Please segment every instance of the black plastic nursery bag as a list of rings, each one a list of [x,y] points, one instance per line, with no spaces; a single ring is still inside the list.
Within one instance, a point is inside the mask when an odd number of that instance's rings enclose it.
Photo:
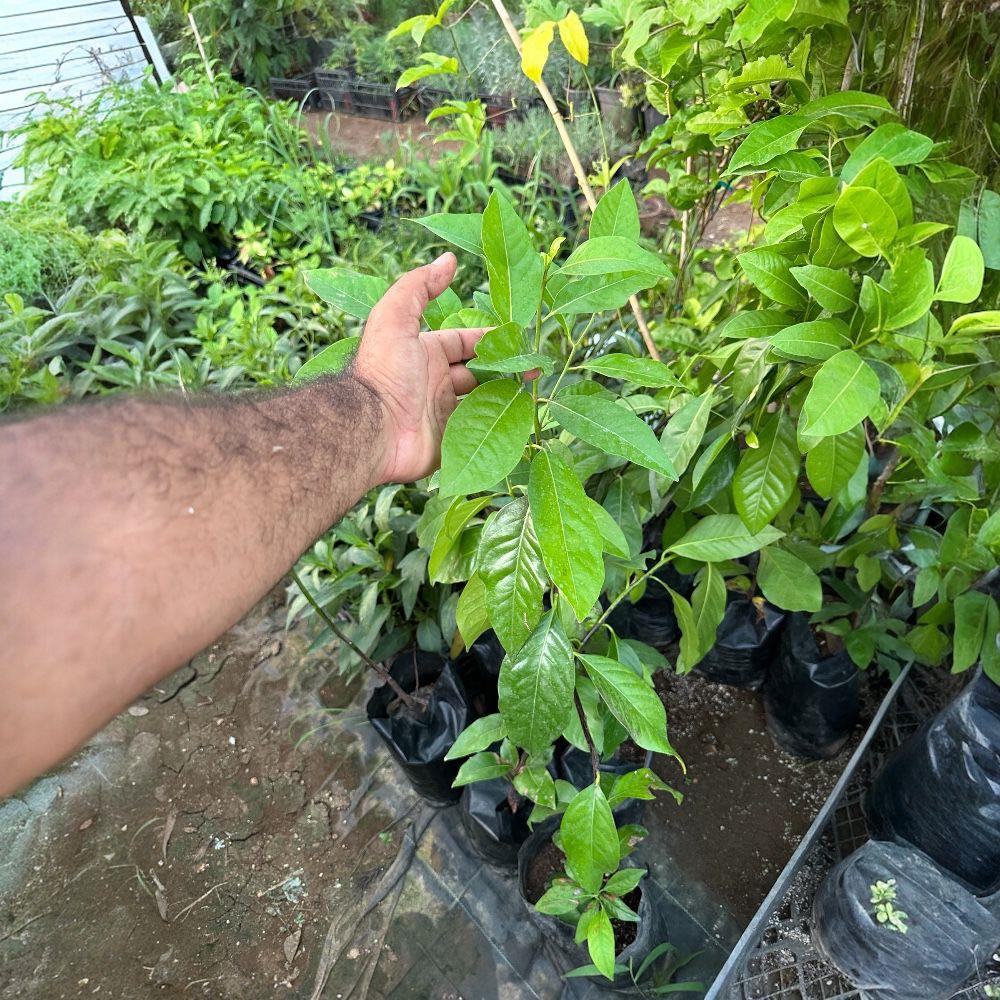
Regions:
[[[626,598],[612,612],[607,621],[621,638],[634,639],[663,652],[679,639],[680,631],[670,595],[663,584],[687,597],[694,588],[690,578],[684,577],[668,565],[648,580],[642,597],[634,604]]]
[[[977,899],[920,852],[900,845],[871,841],[835,866],[814,897],[812,935],[817,948],[870,1000],[947,1000],[987,961],[1000,938],[1000,922]],[[895,879],[896,900],[891,905],[904,915],[905,934],[877,921],[871,896],[873,884]]]
[[[914,736],[891,755],[875,779],[865,804],[870,828],[873,837],[909,844],[923,851],[979,896],[1000,892],[1000,688],[980,671],[964,691]]]
[[[715,644],[695,669],[711,681],[741,688],[758,689],[764,684],[769,666],[777,655],[785,613],[765,602],[759,606],[745,595],[729,592],[724,616],[717,630]]]
[[[511,868],[516,867],[518,850],[529,835],[528,819],[532,810],[532,803],[514,791],[509,781],[503,778],[473,782],[465,787],[459,806],[461,823],[476,854],[494,866]],[[511,798],[517,807],[513,808]]]
[[[462,762],[443,759],[459,735],[473,719],[464,687],[451,662],[437,655],[419,651],[406,651],[395,658],[389,668],[390,673],[404,691],[412,692],[418,683],[429,703],[420,718],[416,717],[404,706],[396,706],[391,714],[389,708],[398,698],[388,685],[381,685],[374,691],[367,704],[368,718],[418,794],[434,805],[447,805],[459,800],[462,790],[450,787]]]
[[[779,745],[789,753],[817,759],[832,757],[841,749],[851,733],[859,715],[860,677],[858,669],[845,651],[823,657],[811,631],[807,614],[797,613],[788,616],[782,636],[779,655],[772,663],[763,689],[764,705],[769,729]]]

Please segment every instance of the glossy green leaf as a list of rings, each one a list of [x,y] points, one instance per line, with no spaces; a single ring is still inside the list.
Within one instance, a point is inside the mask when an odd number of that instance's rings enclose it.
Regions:
[[[603,276],[603,280],[596,281],[591,277],[573,279],[557,274],[551,279],[550,286],[552,290],[552,312],[567,315],[598,312],[620,308],[625,305],[630,297],[640,291],[653,286],[661,279],[651,272],[631,272]]]
[[[792,276],[788,258],[770,249],[760,248],[739,254],[736,258],[750,282],[768,298],[780,304],[795,308],[801,308],[805,303],[805,297],[801,287]]]
[[[879,193],[873,189],[864,187],[848,187],[843,190],[833,210],[833,224],[839,236],[853,249],[864,257],[874,257],[885,254],[893,240],[898,228],[896,218],[889,206]]]
[[[602,395],[585,395],[564,389],[548,403],[551,416],[573,435],[599,448],[656,472],[672,480],[677,478],[673,466],[649,425],[624,407]]]
[[[470,577],[462,591],[456,607],[456,626],[466,648],[470,647],[491,625],[487,603],[487,590],[478,572]]]
[[[982,252],[976,242],[967,236],[958,235],[952,240],[943,263],[940,279],[933,297],[940,301],[970,304],[980,296],[984,278],[984,260]]]
[[[725,583],[721,574],[714,564],[709,563],[702,572],[691,598],[691,605],[693,620],[701,653],[707,653],[715,643],[717,631],[725,613],[727,599]]]
[[[507,323],[488,331],[480,340],[475,347],[475,358],[468,363],[468,367],[475,372],[521,373],[539,369],[546,374],[552,373],[554,365],[552,359],[533,351],[529,345],[522,327],[514,323]]]
[[[831,499],[845,487],[857,469],[865,448],[863,427],[859,424],[849,431],[833,436],[823,438],[806,454],[806,471],[810,483],[817,494],[827,500]]]
[[[844,350],[827,360],[815,375],[803,406],[804,432],[815,437],[828,437],[849,431],[869,416],[880,398],[880,383],[875,371],[854,351]]]
[[[580,367],[606,376],[646,387],[680,387],[681,384],[664,363],[650,358],[641,358],[619,353],[612,353],[583,362]]]
[[[462,308],[461,298],[450,288],[445,288],[437,297],[429,301],[423,312],[424,323],[432,330],[443,329],[449,317]]]
[[[536,454],[531,464],[528,493],[531,515],[545,566],[552,580],[566,598],[580,621],[588,614],[598,599],[604,584],[604,565],[599,531],[589,508],[583,487],[570,468],[555,454],[544,451]]]
[[[446,754],[444,760],[451,760],[470,755],[487,749],[504,738],[506,734],[505,726],[502,718],[498,713],[477,719],[473,722],[460,734]]]
[[[612,981],[615,977],[615,956],[616,952],[615,935],[610,918],[603,908],[598,907],[587,928],[586,937],[589,955],[595,967],[607,979]]]
[[[455,247],[470,252],[479,256],[483,256],[482,239],[482,218],[477,212],[468,214],[435,214],[412,220]]]
[[[629,559],[631,555],[630,546],[621,527],[608,511],[594,500],[588,498],[590,511],[597,525],[604,544],[604,551],[624,559]]]
[[[382,278],[358,273],[344,268],[332,268],[319,270],[308,270],[303,273],[307,286],[324,301],[337,307],[342,311],[363,321],[367,319],[368,315],[373,307],[389,288],[389,282]]]
[[[802,133],[810,124],[810,119],[794,115],[781,115],[752,126],[729,163],[730,172],[764,164],[778,155],[794,150]]]
[[[796,324],[784,329],[774,336],[771,343],[772,349],[783,357],[806,362],[813,361],[824,361],[851,345],[848,326],[842,321],[837,319],[820,319]]]
[[[550,610],[544,615],[535,629],[519,649],[505,658],[502,665],[498,685],[500,712],[504,720],[507,736],[519,747],[531,753],[541,753],[562,733],[573,710],[575,675],[572,649],[558,615]]]
[[[547,578],[540,548],[533,526],[527,498],[522,496],[516,498],[492,515],[483,530],[478,557],[478,574],[483,581],[491,625],[508,653],[517,650],[534,630],[542,616],[542,600]]]
[[[908,129],[902,125],[894,122],[877,126],[854,150],[841,170],[841,178],[846,183],[850,183],[864,166],[877,157],[882,157],[895,166],[907,165],[920,162],[929,155],[933,147],[933,139]]]
[[[764,596],[771,604],[788,611],[817,612],[822,605],[822,587],[819,577],[806,563],[783,549],[768,547],[761,552],[757,575],[757,582]]]
[[[887,330],[895,330],[907,326],[923,317],[930,308],[934,297],[934,275],[933,266],[922,249],[912,248],[900,253],[891,269],[882,278],[880,283],[886,294],[886,316],[880,328]]]
[[[816,120],[832,117],[841,117],[848,121],[866,123],[895,113],[891,105],[883,96],[861,91],[837,91],[808,102],[800,107],[796,114],[801,117]]]
[[[578,792],[568,806],[560,825],[561,845],[566,857],[568,871],[587,892],[596,893],[603,883],[605,875],[616,870],[620,862],[620,852],[615,824],[610,807],[602,790],[596,783]]]
[[[768,525],[756,533],[751,533],[739,516],[730,514],[713,514],[703,518],[674,543],[668,546],[669,550],[683,557],[703,562],[721,562],[746,556],[784,536],[782,532]]]
[[[766,419],[758,433],[759,445],[756,449],[748,449],[743,452],[733,480],[732,491],[737,512],[751,533],[756,533],[769,523],[785,505],[791,496],[797,482],[800,460],[792,422],[782,410]]]
[[[293,382],[301,382],[324,376],[340,374],[352,361],[361,342],[361,336],[352,336],[341,340],[329,345],[303,364],[293,376]]]
[[[490,497],[480,497],[469,499],[457,495],[447,510],[430,552],[427,569],[431,582],[442,582],[438,574],[452,550],[458,542],[467,524],[491,499]]]
[[[703,394],[688,401],[671,417],[661,436],[661,444],[679,476],[683,474],[697,450],[704,436],[714,400],[714,391],[710,389]]]
[[[497,754],[488,751],[484,751],[474,755],[463,763],[453,783],[453,787],[458,787],[477,782],[506,776],[511,769],[508,765],[499,760]]]
[[[618,236],[637,242],[640,237],[640,224],[637,204],[629,182],[623,180],[611,186],[599,201],[593,215],[589,229],[590,238]]]
[[[561,268],[561,274],[574,277],[587,276],[596,277],[619,273],[640,272],[659,278],[668,277],[670,273],[659,255],[646,250],[633,241],[619,236],[608,236],[589,239],[578,247]]]
[[[719,336],[728,340],[759,339],[766,339],[789,325],[789,314],[777,309],[748,309],[734,314],[719,327]]]
[[[444,495],[467,494],[489,489],[509,474],[520,459],[533,429],[533,404],[530,395],[513,381],[506,379],[497,379],[479,386],[461,401],[447,424],[442,442],[441,491]]]
[[[503,322],[513,321],[524,327],[532,320],[539,306],[542,276],[542,261],[534,246],[528,230],[506,198],[495,192],[491,196],[482,217],[482,239],[490,285],[490,298],[496,313]]]
[[[848,273],[838,269],[811,264],[789,268],[794,278],[822,308],[834,313],[847,311],[856,305],[857,295],[856,289]]]
[[[988,618],[988,605],[994,600],[990,595],[977,591],[968,591],[954,600],[954,613],[955,619],[953,645],[952,672],[957,673],[967,670],[978,661],[986,632],[986,626]]]
[[[913,208],[912,201],[905,183],[895,168],[884,157],[877,157],[864,166],[851,182],[851,186],[872,188],[880,194],[889,206],[901,228],[910,226],[913,221]]]
[[[580,657],[603,702],[636,743],[645,749],[675,755],[674,749],[668,741],[665,708],[653,688],[629,666],[605,656],[586,654]]]

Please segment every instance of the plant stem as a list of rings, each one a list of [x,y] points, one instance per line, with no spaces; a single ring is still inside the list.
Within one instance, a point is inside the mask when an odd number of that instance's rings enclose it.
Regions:
[[[319,604],[305,585],[298,573],[297,569],[293,567],[290,574],[296,585],[307,601],[340,641],[347,646],[371,669],[379,676],[411,711],[422,710],[423,706],[400,686],[382,664],[376,662],[342,631],[329,614]]]
[[[591,735],[582,704],[578,694],[574,692],[574,700],[583,733],[589,748],[595,784],[599,783],[600,774],[599,763],[599,757],[594,740]]]
[[[671,557],[664,553],[660,559],[641,575],[635,578],[608,607],[579,643],[582,650],[594,635],[603,625],[612,612],[632,590],[669,562]]]
[[[578,184],[591,212],[595,210],[597,201],[581,161],[551,92],[544,80],[540,78],[534,84],[552,118],[569,160]],[[629,297],[629,303],[648,352],[655,360],[660,360],[660,355],[653,341],[641,306],[636,295]],[[492,0],[493,5],[518,54],[522,52],[521,38],[502,0]]]

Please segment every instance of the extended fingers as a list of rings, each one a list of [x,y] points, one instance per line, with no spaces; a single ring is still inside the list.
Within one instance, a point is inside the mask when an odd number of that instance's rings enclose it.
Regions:
[[[470,359],[474,356],[475,346],[486,332],[487,328],[463,328],[459,329],[447,329],[431,331],[425,335],[440,344],[449,363],[453,364]]]

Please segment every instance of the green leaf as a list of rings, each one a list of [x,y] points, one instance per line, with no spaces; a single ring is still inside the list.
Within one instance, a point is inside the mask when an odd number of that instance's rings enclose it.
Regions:
[[[593,215],[589,229],[589,238],[608,237],[622,237],[637,242],[640,237],[640,223],[637,205],[629,182],[623,180],[611,186],[599,201]]]
[[[737,512],[750,532],[758,532],[773,519],[789,500],[797,482],[800,462],[792,421],[781,411],[768,417],[759,431],[759,448],[744,450],[734,477],[732,489]]]
[[[783,357],[803,361],[824,361],[851,345],[849,329],[845,323],[838,319],[819,319],[789,326],[778,333],[772,340],[772,349]]]
[[[631,240],[618,236],[590,238],[575,250],[560,270],[561,274],[571,276],[600,276],[622,273],[639,272],[658,278],[669,277],[670,272],[659,256],[646,250]]]
[[[720,326],[719,336],[726,340],[766,339],[790,324],[788,313],[775,309],[746,309],[733,315]]]
[[[655,284],[660,280],[657,275],[647,272],[630,271],[622,274],[607,275],[603,281],[597,283],[591,277],[569,280],[557,272],[549,282],[553,292],[551,312],[566,315],[600,312],[622,307],[632,295]]]
[[[628,560],[631,556],[630,546],[621,527],[606,509],[595,501],[588,497],[590,501],[589,508],[599,529],[604,545],[604,551]]]
[[[542,618],[538,625],[518,651],[505,657],[501,669],[498,686],[500,712],[504,719],[507,735],[516,745],[531,753],[542,753],[563,732],[572,711],[575,676],[572,650],[558,615],[550,610]]]
[[[756,533],[751,533],[739,516],[728,514],[713,514],[703,518],[667,549],[678,555],[702,562],[721,562],[746,556],[783,537],[784,533],[768,525]]]
[[[542,600],[547,578],[540,548],[533,526],[527,498],[522,495],[491,515],[484,528],[478,555],[478,573],[484,584],[490,621],[499,639],[508,653],[517,650],[534,630],[542,616]]]
[[[850,183],[864,166],[876,157],[882,157],[895,166],[907,165],[920,162],[929,155],[933,147],[933,141],[928,137],[908,129],[897,123],[887,123],[876,128],[855,148],[842,169],[841,176],[844,183]]]
[[[978,298],[982,289],[985,265],[983,255],[977,243],[969,237],[959,235],[954,237],[947,252],[934,298],[940,301],[970,304]]]
[[[611,809],[601,788],[595,783],[578,792],[568,806],[560,824],[561,846],[565,854],[569,872],[586,892],[596,893],[603,883],[605,874],[616,870],[621,859],[617,833]]]
[[[482,216],[482,240],[490,286],[490,299],[497,314],[503,322],[513,321],[525,327],[532,319],[540,305],[543,266],[526,227],[506,198],[494,191]]]
[[[822,588],[820,578],[807,564],[790,553],[778,548],[769,547],[762,550],[758,567],[757,582],[764,596],[771,604],[788,611],[817,612],[822,605]]]
[[[507,323],[486,332],[475,347],[475,359],[468,363],[468,367],[475,372],[494,372],[516,374],[538,369],[547,375],[553,371],[554,365],[552,359],[530,349],[522,327],[514,323]]]
[[[881,325],[882,329],[891,331],[910,325],[923,317],[930,308],[934,297],[934,277],[933,266],[922,249],[914,248],[901,252],[891,270],[884,274],[880,283],[885,290],[886,316]]]
[[[847,187],[842,192],[833,209],[833,223],[837,233],[856,252],[866,257],[884,256],[897,232],[896,217],[882,196],[872,188],[862,187]]]
[[[845,487],[857,469],[865,448],[865,437],[860,424],[845,433],[823,438],[806,454],[806,471],[810,483],[817,494],[828,501]]]
[[[724,616],[726,607],[726,589],[722,575],[714,565],[709,562],[701,574],[691,598],[691,608],[700,650],[703,655],[709,651],[715,643],[718,628]]]
[[[750,282],[771,300],[790,307],[801,308],[806,303],[801,287],[793,278],[788,258],[769,249],[760,248],[737,255],[737,260]]]
[[[456,607],[456,625],[466,648],[470,647],[491,625],[487,604],[487,590],[478,571],[470,577],[462,591]]]
[[[714,390],[710,389],[702,395],[691,399],[680,408],[669,421],[661,436],[661,445],[675,468],[678,476],[683,474],[697,450],[704,436],[714,400]]]
[[[552,580],[566,598],[580,621],[588,614],[598,599],[604,584],[604,565],[598,528],[591,513],[583,487],[570,468],[554,454],[544,451],[536,454],[531,464],[528,493],[531,515],[546,568]]]
[[[804,432],[815,437],[829,437],[851,430],[869,416],[880,398],[880,383],[875,371],[854,351],[844,350],[827,360],[815,375],[803,406]]]
[[[549,413],[571,434],[611,454],[619,456],[672,480],[678,479],[673,466],[649,425],[618,403],[599,395],[579,394],[571,385],[549,401]]]
[[[411,85],[417,81],[433,75],[458,73],[459,65],[456,57],[445,57],[435,53],[423,53],[420,58],[425,60],[424,64],[410,67],[403,71],[396,82],[395,89],[399,90]]]
[[[556,878],[550,887],[535,904],[535,908],[538,912],[557,916],[574,915],[578,913],[583,893],[581,889],[573,880],[565,878]]]
[[[675,752],[667,738],[666,714],[662,703],[650,684],[640,677],[628,666],[605,656],[587,654],[580,657],[601,698],[611,713],[628,732],[634,742],[645,749],[676,756]]]
[[[953,648],[952,673],[963,672],[976,663],[979,658],[986,632],[986,626],[989,613],[988,606],[993,600],[990,596],[978,591],[969,591],[958,596],[954,602],[954,612],[955,618]]]
[[[891,209],[900,227],[908,227],[913,221],[913,205],[906,185],[896,169],[884,158],[878,157],[867,164],[851,182],[851,186],[872,188],[882,196]]]
[[[506,379],[497,379],[480,385],[461,401],[447,424],[442,442],[441,491],[444,495],[467,494],[489,489],[511,472],[520,459],[533,429],[533,404],[530,395],[514,382]]]
[[[664,363],[650,358],[640,358],[620,353],[612,353],[585,361],[579,366],[584,369],[595,371],[610,378],[614,378],[640,386],[660,388],[665,387],[681,387],[681,384]]]
[[[303,364],[294,375],[293,382],[301,382],[324,376],[338,374],[348,366],[354,357],[361,340],[361,336],[352,336],[341,340],[329,345]]]
[[[459,787],[479,781],[489,780],[507,775],[511,769],[508,765],[500,761],[497,754],[484,751],[476,754],[463,763],[452,785],[454,787]]]
[[[449,317],[462,308],[462,304],[458,295],[451,288],[447,288],[435,298],[429,301],[423,312],[423,319],[430,330],[443,329]]]
[[[431,582],[444,582],[440,579],[439,573],[453,549],[457,545],[462,534],[470,519],[492,500],[489,496],[469,499],[457,495],[448,508],[431,550],[427,566],[428,575]]]
[[[494,744],[500,741],[507,735],[502,717],[498,714],[492,714],[478,719],[467,726],[455,741],[444,757],[446,761],[477,753],[485,750]]]
[[[822,308],[834,313],[847,311],[856,305],[857,295],[855,287],[848,273],[837,269],[811,264],[789,268],[794,278],[812,297]]]
[[[382,278],[358,273],[342,268],[331,268],[322,270],[308,270],[303,273],[307,286],[324,301],[337,307],[342,311],[363,321],[366,320],[371,310],[389,288],[389,282]]]
[[[482,217],[477,212],[468,214],[435,214],[412,220],[451,245],[479,256],[483,256],[482,237]]]
[[[587,929],[587,941],[588,951],[594,965],[603,976],[609,980],[613,980],[615,976],[615,937],[610,918],[602,908],[598,908]]]
[[[604,893],[620,897],[628,895],[635,889],[646,875],[645,868],[621,868],[608,879],[603,888]],[[652,774],[647,768],[647,774]],[[653,797],[649,794],[648,799]]]
[[[781,154],[789,152],[795,148],[802,133],[810,124],[810,119],[795,115],[783,115],[758,123],[751,127],[729,164],[728,171],[732,172],[749,167],[761,165]]]
[[[663,781],[650,768],[642,767],[615,777],[614,783],[608,796],[608,802],[612,809],[631,799],[652,801],[655,797],[653,790],[661,790],[669,792],[679,803],[682,799],[682,794],[673,789]]]
[[[858,91],[838,91],[810,101],[801,106],[796,113],[800,117],[817,120],[829,117],[840,117],[853,122],[866,123],[894,113],[892,106],[885,98],[875,94]]]

